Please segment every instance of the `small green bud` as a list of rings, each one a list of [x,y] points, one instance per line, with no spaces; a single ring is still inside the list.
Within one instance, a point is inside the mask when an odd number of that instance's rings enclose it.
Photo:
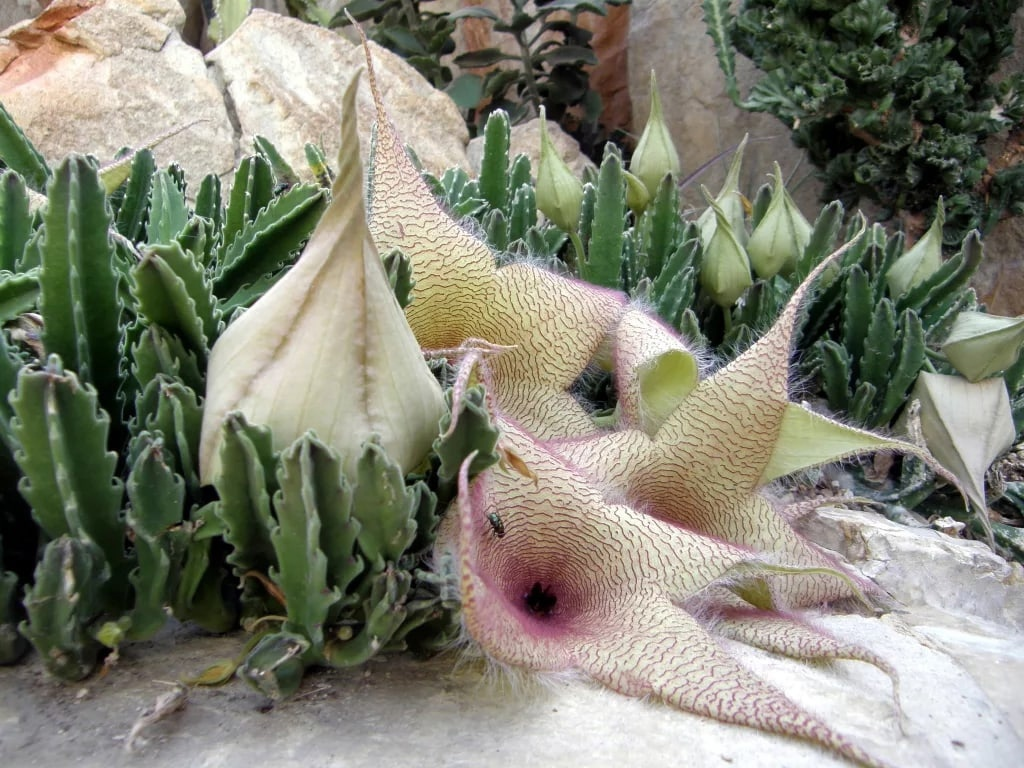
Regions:
[[[753,282],[750,270],[749,258],[733,231],[732,226],[722,208],[710,198],[708,191],[702,187],[703,192],[716,216],[716,226],[713,234],[704,249],[700,275],[701,286],[710,296],[715,303],[724,308],[730,308]]]
[[[942,351],[951,364],[969,381],[976,382],[1008,368],[1017,361],[1024,338],[1024,317],[1001,317],[973,311],[963,311],[956,317],[948,337],[942,347]]]
[[[626,203],[635,216],[640,216],[647,207],[651,200],[651,196],[648,192],[647,188],[640,179],[628,171],[622,172],[626,182]]]
[[[666,174],[679,175],[681,166],[679,155],[664,119],[654,70],[651,74],[651,108],[648,120],[632,158],[629,171],[642,181],[650,197],[656,195],[658,187]]]
[[[782,271],[791,272],[810,239],[812,227],[800,211],[785,188],[780,167],[777,161],[774,165],[774,187],[768,208],[749,239],[746,247],[752,266],[759,277],[767,279]]]
[[[540,110],[541,140],[541,148],[535,193],[537,208],[557,227],[568,232],[577,232],[579,225],[579,220],[584,192],[582,182],[578,179],[560,156],[549,136],[544,106]]]
[[[945,220],[944,202],[941,197],[938,202],[936,216],[928,230],[914,245],[894,262],[886,276],[887,283],[891,297],[899,297],[934,273],[942,264],[942,233]]]
[[[746,224],[746,212],[744,208],[744,199],[739,189],[739,180],[744,152],[748,139],[746,134],[731,158],[725,181],[714,202],[722,210],[732,229],[734,236],[742,246],[747,242]],[[713,207],[709,206],[697,220],[700,240],[705,247],[710,242],[716,226],[717,218]]]

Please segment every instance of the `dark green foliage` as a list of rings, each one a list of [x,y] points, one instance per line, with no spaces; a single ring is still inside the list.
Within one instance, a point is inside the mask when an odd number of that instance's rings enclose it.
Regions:
[[[734,101],[741,103],[735,79],[734,49],[751,59],[765,74],[741,105],[750,110],[770,112],[792,128],[795,144],[806,149],[825,183],[824,197],[853,205],[862,195],[878,203],[891,214],[929,214],[940,195],[947,200],[946,243],[958,243],[971,228],[990,229],[1002,216],[1024,213],[1024,166],[989,167],[984,146],[987,139],[1008,129],[1019,131],[1024,120],[1024,74],[1015,72],[996,84],[992,76],[1013,47],[1011,17],[1022,4],[1019,0],[989,3],[942,0],[919,3],[887,3],[880,0],[840,1],[802,0],[784,3],[746,0],[734,18],[725,0],[704,0],[705,17]]]
[[[585,250],[584,255],[575,261],[580,277],[599,286],[613,288],[619,287],[622,281],[624,232],[626,220],[626,204],[625,183],[621,159],[616,151],[608,151],[600,168],[595,193],[593,216],[587,228],[588,237],[581,237]]]
[[[220,330],[221,313],[204,270],[193,254],[184,250],[177,241],[164,245],[145,246],[138,262],[131,270],[131,288],[135,301],[137,314],[144,323],[162,328],[180,339],[188,351],[204,362]]]
[[[37,192],[43,192],[51,173],[42,155],[28,139],[22,131],[15,123],[8,111],[0,103],[0,163],[18,174],[30,188]]]
[[[58,355],[67,367],[96,389],[102,406],[109,412],[115,412],[118,386],[121,305],[117,289],[118,277],[114,264],[114,251],[109,232],[113,223],[95,161],[71,155],[56,168],[47,189],[48,203],[43,219],[39,308],[45,319],[42,341],[47,355]]]
[[[523,0],[511,0],[511,18],[503,18],[488,8],[470,5],[450,12],[432,12],[430,0],[352,0],[344,4],[327,24],[332,27],[348,25],[347,11],[357,22],[373,21],[367,33],[376,42],[402,56],[436,87],[445,90],[463,111],[472,134],[483,131],[490,113],[503,109],[516,124],[538,114],[543,104],[549,117],[568,129],[587,147],[597,146],[598,118],[601,112],[601,96],[590,88],[587,67],[598,64],[591,42],[592,33],[578,24],[580,13],[607,14],[607,7],[628,4],[631,0],[554,0],[533,4]],[[456,77],[440,57],[456,52],[453,36],[459,19],[485,19],[493,23],[492,31],[512,37],[517,53],[511,54],[494,47],[459,54],[451,61],[464,70],[491,67],[484,75],[468,71]],[[318,11],[304,0],[292,4],[299,17],[322,24]],[[483,196],[498,208],[502,205],[489,195],[500,188],[487,189]]]
[[[116,222],[118,233],[131,242],[141,241],[143,229],[149,216],[157,170],[152,152],[148,148],[138,152],[133,159],[128,183],[121,191]]]
[[[0,666],[11,664],[19,660],[28,648],[28,641],[18,633],[17,626],[21,611],[21,606],[17,588],[19,579],[15,573],[3,570],[3,560],[2,541],[0,541]]]
[[[282,454],[278,475],[279,490],[275,493],[274,502],[277,519],[269,534],[278,565],[270,568],[268,574],[285,596],[287,621],[283,625],[283,631],[300,634],[309,642],[309,651],[314,657],[322,654],[324,643],[324,627],[331,607],[342,597],[343,589],[328,584],[328,560],[321,547],[321,520],[348,516],[351,500],[346,495],[339,462],[326,446],[308,434]],[[344,555],[352,558],[351,550]],[[351,537],[348,544],[355,544]],[[348,587],[348,580],[341,586]]]
[[[454,63],[464,68],[485,67],[501,63],[513,63],[511,68],[493,68],[483,75],[463,74],[455,94],[466,99],[458,104],[468,110],[468,123],[479,125],[490,112],[499,109],[506,110],[515,124],[538,113],[543,105],[549,118],[571,130],[571,122],[578,121],[579,127],[570,131],[587,147],[595,146],[601,109],[600,95],[590,89],[586,67],[598,64],[591,42],[592,33],[580,26],[577,21],[581,13],[607,14],[607,6],[627,4],[629,0],[557,0],[531,6],[524,0],[512,0],[511,18],[502,18],[486,8],[476,6],[463,8],[448,15],[450,19],[474,17],[492,20],[494,31],[512,36],[518,53],[512,56],[497,48],[488,48],[455,56]],[[480,110],[478,105],[485,98],[488,106]],[[478,103],[468,103],[478,93]]]
[[[172,529],[180,524],[186,491],[182,477],[175,472],[172,457],[164,453],[163,441],[149,433],[144,433],[141,450],[133,463],[126,485],[129,504],[126,515],[126,521],[132,532],[136,556],[138,564],[129,577],[135,590],[134,604],[130,612],[130,638],[137,639],[149,637],[164,625],[166,618],[164,607],[169,601],[169,580],[171,576],[172,558],[177,554],[174,550],[175,533]]]
[[[35,647],[48,671],[62,679],[76,681],[86,677],[93,669],[103,646],[90,632],[89,628],[99,616],[102,609],[101,590],[110,577],[103,555],[95,544],[87,538],[61,536],[48,544],[36,570],[34,584],[23,601],[28,618],[20,625],[20,631]]]
[[[238,609],[222,543],[233,508],[219,518],[199,482],[198,450],[207,357],[229,311],[245,305],[283,274],[319,219],[327,199],[320,186],[291,182],[282,187],[274,173],[283,170],[270,144],[257,142],[261,154],[243,161],[225,211],[219,182],[213,175],[202,179],[193,208],[186,199],[183,173],[175,166],[157,170],[148,149],[124,157],[128,177],[110,194],[94,160],[73,155],[45,174],[47,197],[39,213],[30,213],[25,181],[17,171],[34,152],[19,131],[17,146],[0,141],[0,159],[12,168],[0,174],[0,308],[11,334],[0,334],[0,526],[5,552],[0,568],[0,650],[5,660],[21,652],[23,644],[12,631],[22,609],[10,600],[26,587],[24,636],[43,654],[52,654],[51,672],[75,680],[88,673],[103,647],[149,636],[163,625],[169,607],[177,617],[222,632],[236,625]],[[81,580],[60,584],[56,579],[65,566]],[[268,471],[273,487],[277,456],[269,456]],[[275,562],[269,542],[262,573]],[[32,574],[42,544],[47,554]]]
[[[271,510],[271,499],[276,489],[275,470],[278,458],[273,449],[269,430],[248,425],[240,414],[229,414],[223,426],[224,436],[220,453],[222,469],[215,486],[221,501],[215,508],[215,513],[223,525],[223,537],[233,550],[227,561],[234,566],[235,574],[243,578],[251,569],[265,574],[276,561],[270,535],[274,522]]]
[[[4,225],[0,230],[0,270],[11,272],[16,271],[32,232],[32,216],[29,211],[29,199],[23,176],[13,171],[5,171],[0,176],[0,220]]]
[[[452,69],[441,63],[441,57],[455,52],[455,43],[452,36],[456,27],[456,18],[447,13],[428,10],[433,4],[428,0],[351,0],[342,6],[326,24],[332,28],[346,26],[349,22],[346,12],[358,22],[372,21],[367,30],[371,39],[405,59],[436,88],[443,89],[453,81]],[[299,16],[311,21],[318,21],[315,15],[296,7]]]
[[[529,160],[524,154],[508,160],[509,117],[503,110],[496,110],[490,114],[486,126],[481,179],[473,181],[463,169],[449,169],[439,179],[424,173],[425,180],[451,214],[457,218],[474,218],[479,224],[482,235],[495,250],[499,259],[529,257],[555,264],[555,257],[567,239],[566,234],[552,226],[540,226]],[[501,206],[493,206],[481,190],[481,184],[488,186],[491,199],[503,201]]]
[[[400,307],[405,308],[413,301],[413,289],[415,284],[411,262],[401,250],[395,249],[382,258],[385,269],[391,288]]]
[[[224,298],[225,309],[229,311],[239,306],[246,306],[252,299],[242,300],[240,294],[244,288],[257,282],[264,276],[276,273],[289,263],[294,255],[311,233],[327,204],[326,195],[322,189],[308,184],[301,184],[291,188],[262,207],[252,219],[246,222],[238,233],[222,251],[218,259],[218,269],[214,279],[214,287],[217,295]]]
[[[498,462],[500,457],[496,449],[500,433],[492,423],[486,407],[486,397],[484,388],[478,385],[467,390],[456,408],[452,404],[453,391],[446,392],[446,402],[450,412],[440,421],[441,434],[432,447],[439,461],[437,471],[439,482],[438,495],[445,503],[454,496],[457,478],[462,462],[475,452],[468,471],[471,476],[483,471]],[[451,425],[453,418],[457,418],[454,430]]]
[[[387,564],[397,562],[416,537],[417,528],[416,513],[420,502],[418,486],[406,488],[403,474],[398,466],[392,463],[378,443],[368,442],[357,464],[352,493],[352,514],[360,524],[358,539],[371,571],[382,572]]]
[[[65,372],[58,356],[51,356],[42,370],[21,369],[15,392],[10,399],[14,414],[10,428],[18,445],[15,458],[23,474],[17,488],[31,506],[35,520],[50,540],[66,536],[93,542],[115,576],[125,569],[125,533],[121,516],[122,482],[116,476],[117,454],[108,450],[109,416],[98,408],[96,391],[71,372]]]
[[[228,558],[240,575],[254,572],[267,577],[247,581],[242,607],[252,620],[283,611],[287,619],[265,618],[281,626],[259,642],[243,663],[239,675],[269,696],[286,695],[297,683],[296,675],[309,664],[351,665],[361,663],[384,648],[405,648],[406,637],[429,622],[438,622],[437,631],[453,626],[451,610],[443,606],[438,585],[421,577],[420,561],[433,543],[437,523],[436,498],[423,480],[406,480],[376,442],[366,442],[353,478],[346,478],[337,453],[308,433],[278,456],[270,448],[268,432],[248,426],[237,414],[228,418],[221,453],[224,470],[217,487],[221,499],[214,506],[224,525],[223,537],[234,550]]]

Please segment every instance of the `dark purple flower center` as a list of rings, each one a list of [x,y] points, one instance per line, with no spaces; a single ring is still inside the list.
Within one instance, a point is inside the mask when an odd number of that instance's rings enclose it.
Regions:
[[[557,601],[557,596],[550,591],[550,586],[545,587],[539,582],[535,582],[530,590],[522,595],[522,599],[531,613],[541,616],[548,616],[552,611]]]

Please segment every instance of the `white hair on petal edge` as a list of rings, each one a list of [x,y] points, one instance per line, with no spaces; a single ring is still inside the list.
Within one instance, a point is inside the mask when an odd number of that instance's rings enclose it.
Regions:
[[[453,672],[458,672],[468,668],[480,672],[479,683],[488,688],[522,699],[534,696],[541,692],[552,692],[568,683],[587,679],[586,675],[574,669],[568,669],[563,671],[549,670],[530,670],[505,663],[487,654],[476,641],[472,639],[464,626],[455,644],[456,657]]]
[[[652,304],[644,299],[635,297],[630,299],[629,308],[639,311],[661,324],[668,331],[682,341],[688,351],[692,354],[698,365],[698,371],[701,379],[707,377],[726,362],[721,358],[701,340],[695,340],[684,334],[660,317]]]

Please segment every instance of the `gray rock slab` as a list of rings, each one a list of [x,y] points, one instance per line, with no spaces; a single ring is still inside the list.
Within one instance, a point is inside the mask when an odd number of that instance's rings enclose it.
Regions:
[[[361,48],[330,30],[255,9],[234,34],[206,56],[229,101],[243,150],[248,152],[255,133],[270,140],[299,174],[309,174],[303,148],[308,141],[322,146],[330,159],[338,152],[341,93],[351,77],[365,65]],[[377,76],[389,114],[406,144],[413,147],[426,169],[438,173],[451,166],[468,167],[465,150],[469,135],[458,109],[448,96],[436,90],[401,58],[371,42]],[[359,133],[365,156],[375,115],[365,75],[358,96]]]
[[[37,0],[7,0],[0,5],[0,29],[4,29],[9,26],[33,17],[42,9]]]
[[[822,508],[796,523],[800,531],[814,542],[838,553],[891,595],[901,605],[956,614],[961,613],[1024,633],[1024,569],[1020,564],[1007,562],[982,543],[955,538],[931,529],[902,526],[874,513],[854,510]]]

